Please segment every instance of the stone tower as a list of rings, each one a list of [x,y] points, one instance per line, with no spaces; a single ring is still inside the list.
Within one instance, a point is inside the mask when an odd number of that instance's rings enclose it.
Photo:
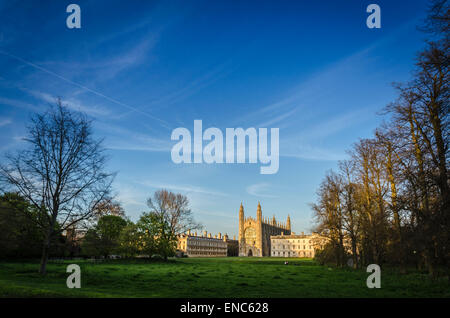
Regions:
[[[262,242],[262,212],[260,202],[258,201],[257,211],[256,228],[256,246],[259,251],[261,251],[261,254],[262,254],[263,243]],[[262,255],[258,255],[261,256],[263,256]]]
[[[239,242],[243,242],[244,244],[244,226],[245,222],[244,215],[244,209],[242,203],[242,201],[240,206],[239,213]]]
[[[272,220],[263,217],[262,213],[261,204],[258,202],[256,214],[256,218],[250,217],[245,217],[244,212],[243,204],[241,203],[239,211],[239,256],[271,256],[271,241],[270,237],[273,235],[281,235],[283,232],[286,236],[290,234],[290,218],[288,217],[286,225],[280,223],[276,221],[275,216],[273,216]]]

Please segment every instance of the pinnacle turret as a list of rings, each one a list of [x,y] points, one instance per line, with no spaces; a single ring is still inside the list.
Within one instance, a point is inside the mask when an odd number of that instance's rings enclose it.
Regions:
[[[257,214],[257,221],[261,221],[262,217],[262,215],[261,206],[259,202],[258,201]]]

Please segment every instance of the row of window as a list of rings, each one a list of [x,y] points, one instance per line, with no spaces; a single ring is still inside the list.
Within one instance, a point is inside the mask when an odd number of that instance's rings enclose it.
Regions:
[[[200,247],[194,246],[190,246],[189,245],[188,250],[227,250],[227,247],[206,247],[198,246]]]
[[[187,254],[192,255],[201,255],[206,256],[204,255],[213,256],[227,256],[227,253],[219,252],[216,253],[212,252],[195,251],[191,251]]]
[[[195,240],[191,240],[189,243],[189,245],[194,245],[211,246],[222,246],[225,244],[222,242],[213,242],[207,241]]]
[[[272,252],[272,256],[276,256],[289,257],[313,257],[312,252],[297,252],[299,253],[293,252],[289,252],[282,251],[284,252],[277,251],[279,252],[273,251]]]
[[[274,245],[274,247],[276,246],[276,249],[302,249],[302,246],[300,245],[291,245],[293,246],[286,245]],[[314,247],[310,246],[303,245],[303,250],[309,249],[307,250],[312,250],[313,248]]]
[[[308,244],[312,244],[311,240],[303,239],[301,240],[299,239],[298,238],[297,243]],[[295,240],[291,239],[285,239],[282,241],[286,241],[290,243],[295,243]],[[273,245],[276,241],[277,240],[272,240]]]

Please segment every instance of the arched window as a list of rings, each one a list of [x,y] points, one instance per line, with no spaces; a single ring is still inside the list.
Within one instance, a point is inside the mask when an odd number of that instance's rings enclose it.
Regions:
[[[245,230],[244,237],[247,244],[251,244],[254,245],[256,241],[256,232],[254,228],[250,227]]]

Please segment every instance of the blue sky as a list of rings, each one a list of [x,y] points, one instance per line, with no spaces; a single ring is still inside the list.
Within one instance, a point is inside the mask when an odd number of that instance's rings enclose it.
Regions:
[[[42,111],[59,96],[72,108],[86,112],[94,121],[95,136],[103,137],[110,156],[108,169],[119,172],[114,184],[114,191],[133,221],[146,209],[145,201],[156,189],[165,188],[188,195],[196,219],[210,232],[237,235],[239,205],[242,200],[247,215],[255,216],[257,203],[261,200],[263,215],[283,220],[290,214],[294,232],[309,232],[313,224],[309,204],[315,200],[315,192],[326,171],[336,167],[338,160],[346,158],[346,151],[358,138],[369,137],[383,119],[376,113],[396,97],[391,83],[407,80],[412,72],[414,55],[423,45],[424,35],[415,29],[426,14],[427,1],[257,1],[72,1],[0,1],[0,154],[24,147],[27,122],[31,113]],[[172,129],[185,127],[192,131],[194,119],[202,119],[204,128],[263,127],[280,129],[280,167],[277,174],[261,176],[258,164],[173,164],[169,151],[176,142],[170,140]],[[66,5],[77,2],[81,8],[81,29],[67,29],[66,24]],[[381,8],[381,29],[367,29],[366,24],[366,6],[376,2]]]

